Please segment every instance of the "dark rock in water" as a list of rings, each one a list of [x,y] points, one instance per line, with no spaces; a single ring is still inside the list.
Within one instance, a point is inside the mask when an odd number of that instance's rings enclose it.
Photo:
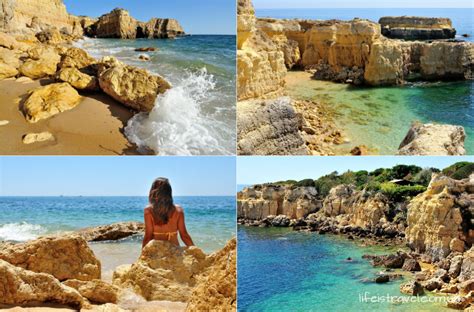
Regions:
[[[280,215],[273,217],[270,221],[271,225],[275,227],[288,227],[290,224],[291,220],[285,215]]]
[[[350,240],[354,240],[354,237],[351,235],[350,234],[347,238]]]
[[[385,283],[389,282],[390,279],[388,275],[383,274],[378,276],[375,279],[375,283]]]
[[[429,291],[438,290],[442,287],[444,283],[441,279],[442,278],[433,278],[424,282],[423,285],[424,288]]]
[[[421,284],[416,281],[410,281],[410,282],[400,285],[400,291],[401,293],[410,295],[415,296],[423,295],[424,293],[423,286],[422,288]]]
[[[461,34],[463,35],[461,36],[467,38],[471,36],[468,34]]]
[[[353,258],[350,257],[346,258],[346,261],[352,261],[352,259]]]
[[[152,52],[157,50],[157,48],[153,47],[139,47],[141,48],[137,48],[133,51],[140,52]]]
[[[421,267],[417,260],[413,259],[405,259],[404,263],[403,264],[402,270],[407,271],[413,272],[416,271],[421,271]]]
[[[144,229],[144,224],[139,222],[122,222],[113,224],[83,229],[78,232],[86,241],[98,241],[117,240],[125,238],[134,235],[143,233]]]
[[[456,31],[452,26],[451,20],[447,18],[439,18],[417,17],[402,16],[400,17],[384,17],[380,18],[379,22],[381,25],[382,35],[383,35],[389,38],[411,40],[422,40],[445,39],[455,38]]]

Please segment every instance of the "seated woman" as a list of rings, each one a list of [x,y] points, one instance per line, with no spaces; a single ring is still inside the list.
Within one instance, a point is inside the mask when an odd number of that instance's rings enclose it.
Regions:
[[[182,240],[187,246],[193,246],[194,244],[186,229],[183,209],[180,206],[174,205],[172,195],[172,188],[167,178],[158,178],[153,183],[149,195],[149,205],[144,209],[145,233],[142,245],[142,249],[150,240],[161,240],[168,241],[175,245],[179,246],[178,231]]]

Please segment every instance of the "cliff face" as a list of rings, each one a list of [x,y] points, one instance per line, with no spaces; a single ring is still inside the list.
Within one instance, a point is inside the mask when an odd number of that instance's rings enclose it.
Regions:
[[[184,30],[177,20],[173,19],[153,18],[149,22],[145,23],[140,23],[137,30],[137,37],[156,38],[173,38],[179,36],[181,36],[185,34]]]
[[[472,246],[474,239],[474,226],[473,222],[474,210],[474,175],[471,175],[469,179],[458,181],[439,175],[433,177],[427,190],[413,199],[408,206],[408,210],[406,235],[408,243],[415,251],[430,254],[434,260],[443,258],[453,251],[462,252]]]
[[[129,15],[128,11],[121,9],[114,9],[113,11],[107,14],[101,16],[96,24],[96,36],[102,38],[113,38],[132,39],[136,39],[136,34],[138,23],[139,22]]]
[[[284,215],[292,219],[302,218],[311,213],[316,211],[321,207],[321,203],[317,198],[317,190],[313,187],[294,187],[286,185],[266,184],[246,188],[238,193],[237,200],[238,218],[253,220],[261,220],[271,215]]]
[[[256,21],[252,4],[250,0],[239,0],[237,9],[238,15],[237,19],[238,23],[238,48],[237,55],[238,77],[238,88],[237,92],[239,101],[251,98],[256,98],[266,94],[280,90],[284,85],[284,76],[286,72],[284,53],[278,47],[265,33],[256,27]]]
[[[370,228],[387,222],[389,209],[389,200],[383,195],[379,193],[372,195],[365,191],[357,191],[353,185],[340,185],[331,189],[329,195],[325,198],[322,209],[317,214],[323,215],[329,217],[334,217],[344,215],[348,217],[348,221],[351,225],[366,228]]]
[[[16,33],[21,33],[36,32],[49,27],[53,26],[59,29],[64,28],[71,32],[73,31],[74,18],[68,14],[62,0],[37,0],[33,1],[29,0],[0,0],[0,31]]]
[[[409,41],[389,39],[383,36],[381,25],[370,21],[357,19],[347,22],[333,20],[329,21],[283,20],[264,18],[257,21],[257,28],[265,33],[271,40],[276,48],[283,53],[286,67],[290,68],[296,65],[306,68],[316,69],[315,78],[356,84],[381,85],[403,84],[409,76],[415,75],[424,80],[445,79],[473,79],[472,69],[474,65],[474,44],[467,42],[443,41]],[[423,29],[434,32],[450,27],[450,21],[446,19],[427,19],[410,17],[403,23],[411,23],[416,31]],[[395,27],[395,23],[390,24],[388,18],[383,20],[382,27]],[[407,39],[414,39],[407,35]]]

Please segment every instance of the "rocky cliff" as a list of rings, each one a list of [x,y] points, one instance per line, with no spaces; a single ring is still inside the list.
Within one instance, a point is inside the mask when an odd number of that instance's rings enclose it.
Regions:
[[[237,93],[239,101],[251,98],[256,98],[269,93],[279,91],[284,85],[284,76],[286,71],[284,54],[269,36],[259,29],[256,24],[256,20],[253,7],[250,0],[239,0],[237,9],[238,33],[238,48],[237,55],[238,77]]]
[[[355,84],[382,85],[402,84],[408,79],[415,77],[424,80],[446,79],[473,79],[472,69],[474,65],[474,43],[444,40],[438,41],[409,41],[390,39],[382,35],[382,29],[380,24],[366,20],[356,19],[349,21],[330,20],[326,21],[296,20],[283,20],[266,18],[257,20],[257,28],[265,33],[271,40],[276,48],[283,53],[285,63],[287,68],[298,66],[309,69],[316,69],[315,78]],[[449,26],[449,21],[445,19],[435,19],[411,18],[404,22],[412,21],[415,26],[419,23],[433,32],[444,29]],[[383,19],[383,27],[395,26],[387,19]]]
[[[431,181],[427,191],[414,198],[409,204],[407,217],[408,227],[406,231],[407,242],[415,251],[425,253],[431,256],[435,261],[443,258],[451,252],[462,252],[471,247],[474,242],[474,226],[473,222],[474,210],[474,174],[470,178],[458,181],[441,175],[435,175]]]
[[[291,219],[302,218],[313,212],[318,210],[321,206],[321,202],[317,199],[317,190],[313,187],[296,187],[288,185],[268,184],[264,184],[246,188],[237,194],[237,212],[238,218],[252,220],[262,220],[272,215],[274,216],[283,215]]]
[[[448,18],[417,17],[403,16],[398,17],[384,17],[380,18],[379,23],[382,27],[382,34],[388,38],[392,38],[410,40],[448,39],[455,37],[456,31],[452,26],[452,21]]]
[[[62,0],[0,0],[0,31],[16,33],[34,33],[53,26],[59,29],[64,29],[71,33],[75,22],[75,17],[71,16],[67,13],[66,8]]]

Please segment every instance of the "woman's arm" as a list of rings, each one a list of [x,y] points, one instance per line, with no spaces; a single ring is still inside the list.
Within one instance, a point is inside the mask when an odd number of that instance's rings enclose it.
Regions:
[[[181,208],[180,210],[181,210],[179,215],[178,226],[179,233],[182,240],[186,245],[187,246],[194,246],[194,244],[186,228],[184,214],[184,210],[183,212]]]
[[[150,212],[147,207],[144,212],[145,231],[143,240],[142,244],[142,248],[146,246],[153,238],[153,220]]]

